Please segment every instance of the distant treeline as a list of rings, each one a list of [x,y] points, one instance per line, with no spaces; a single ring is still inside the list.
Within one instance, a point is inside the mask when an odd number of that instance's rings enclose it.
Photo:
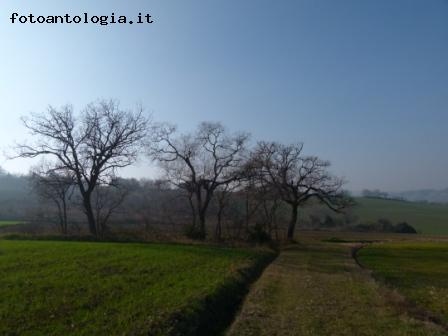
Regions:
[[[166,180],[130,179],[119,179],[119,187],[101,191],[107,195],[108,203],[120,197],[124,191],[127,195],[114,211],[105,228],[106,234],[118,233],[125,236],[134,236],[135,238],[162,239],[188,234],[191,221],[191,210],[189,202],[182,190],[174,187]],[[289,210],[284,204],[278,203],[275,213],[256,195],[241,191],[233,193],[226,201],[226,207],[221,209],[217,198],[211,205],[208,215],[209,229],[212,235],[219,216],[221,216],[223,237],[261,241],[283,237],[287,229]],[[23,220],[31,223],[47,233],[60,231],[56,206],[49,198],[40,197],[32,185],[32,177],[25,175],[20,176],[9,174],[3,171],[0,175],[0,220]],[[363,222],[349,210],[341,214],[337,214],[316,202],[311,202],[308,206],[304,207],[298,217],[298,228],[312,230],[344,230],[376,232],[397,232],[414,233],[414,229],[406,223],[392,223],[386,219],[380,219],[376,222]],[[86,234],[85,218],[80,205],[81,199],[75,190],[68,200],[68,233],[75,235]],[[101,204],[105,208],[108,204]],[[97,209],[100,213],[104,209]]]
[[[448,203],[448,188],[440,190],[428,189],[416,190],[397,192],[385,192],[378,189],[372,190],[364,189],[361,194],[363,197],[370,198],[386,199],[393,200],[413,202],[429,203],[444,204]]]
[[[38,206],[38,198],[31,190],[28,178],[25,176],[19,176],[7,173],[2,169],[0,167],[0,220],[23,220],[26,218],[31,217],[29,211]]]
[[[386,199],[391,200],[406,201],[405,197],[395,196],[386,192],[384,192],[378,189],[373,190],[365,189],[362,192],[362,196],[368,198]]]

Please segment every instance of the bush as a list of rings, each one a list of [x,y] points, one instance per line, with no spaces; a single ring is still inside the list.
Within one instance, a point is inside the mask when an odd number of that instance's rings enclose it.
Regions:
[[[360,232],[375,232],[398,233],[404,233],[415,234],[418,232],[412,226],[405,222],[397,223],[399,224],[394,225],[387,219],[379,219],[377,222],[373,223],[359,224],[353,227],[353,230]]]
[[[415,234],[418,232],[413,227],[406,222],[404,222],[397,224],[394,228],[394,232],[399,233],[406,233],[411,234]]]
[[[390,220],[383,218],[382,218],[378,220],[378,231],[383,232],[394,232],[394,226]]]
[[[185,233],[186,237],[195,240],[204,240],[205,238],[205,234],[195,226],[193,225],[187,225],[185,228]]]
[[[337,224],[334,219],[334,218],[330,217],[332,216],[326,215],[324,220],[321,224],[321,227],[326,228],[332,228],[336,226],[337,226]]]
[[[271,242],[271,237],[267,231],[266,233],[266,231],[261,224],[257,223],[253,228],[249,228],[248,236],[248,240],[252,242],[261,243]]]

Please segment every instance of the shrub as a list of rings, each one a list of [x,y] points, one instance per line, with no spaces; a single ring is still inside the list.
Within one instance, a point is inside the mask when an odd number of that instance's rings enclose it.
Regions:
[[[248,240],[252,242],[261,243],[271,242],[271,237],[261,224],[257,223],[253,228],[249,228],[248,235]]]
[[[398,233],[408,233],[415,234],[418,232],[412,226],[405,222],[397,223],[399,224],[394,225],[387,219],[380,219],[375,223],[371,223],[359,224],[353,227],[353,231],[364,232],[375,232]]]
[[[185,232],[184,230],[186,237],[187,237],[194,240],[201,240],[205,239],[204,233],[195,226],[193,225],[187,225],[185,228]]]
[[[414,227],[413,227],[406,222],[401,222],[403,223],[398,223],[394,228],[394,232],[399,233],[405,233],[412,234],[416,234],[417,232]]]

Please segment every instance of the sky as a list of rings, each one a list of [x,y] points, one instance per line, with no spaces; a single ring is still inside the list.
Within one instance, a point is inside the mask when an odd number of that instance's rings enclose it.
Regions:
[[[100,98],[117,98],[124,108],[142,104],[155,120],[176,123],[183,132],[193,130],[200,121],[221,121],[232,131],[249,131],[254,141],[304,142],[306,152],[330,160],[332,173],[348,179],[347,189],[377,188],[388,191],[448,187],[448,0],[442,0],[244,0],[208,1],[166,0],[76,0],[0,0],[0,166],[13,173],[26,173],[33,163],[25,160],[7,160],[5,154],[11,153],[14,144],[26,140],[28,136],[19,118],[32,112],[44,112],[49,105],[57,107],[71,102],[78,112],[87,104]],[[51,24],[12,24],[9,19],[13,12],[26,15],[77,15],[86,12],[90,15],[127,15],[134,18],[139,12],[152,15],[154,23],[137,25]],[[155,174],[149,161],[142,159],[138,164],[123,171],[123,176],[150,177]]]

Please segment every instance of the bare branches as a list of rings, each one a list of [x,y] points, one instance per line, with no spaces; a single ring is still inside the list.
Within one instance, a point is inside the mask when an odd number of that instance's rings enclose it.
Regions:
[[[272,143],[260,142],[254,152],[251,159],[252,169],[255,170],[260,181],[270,184],[275,189],[282,200],[290,205],[292,209],[292,214],[290,224],[288,230],[288,238],[292,239],[294,235],[294,231],[297,218],[297,208],[311,198],[315,198],[333,210],[338,211],[350,204],[342,190],[344,180],[331,175],[327,170],[330,165],[328,161],[322,160],[315,156],[307,156],[303,155],[303,144],[285,145],[273,142]]]
[[[73,173],[68,170],[62,171],[59,169],[55,169],[44,162],[41,166],[34,168],[31,173],[30,178],[32,187],[41,198],[52,201],[56,205],[58,212],[60,230],[63,234],[67,234],[68,222],[67,216],[68,206],[68,201],[73,193],[76,181]]]
[[[249,138],[248,134],[229,135],[220,123],[202,122],[195,132],[190,134],[176,135],[174,126],[166,125],[160,125],[153,135],[152,141],[148,147],[148,154],[160,163],[170,181],[178,187],[185,190],[190,197],[189,199],[193,202],[193,195],[196,201],[192,204],[193,218],[199,217],[200,223],[199,234],[205,238],[205,213],[216,189],[233,182],[240,178],[242,164],[245,159],[245,147]],[[196,224],[194,220],[193,227]]]
[[[33,114],[28,118],[23,118],[23,124],[33,136],[35,140],[34,144],[22,144],[17,147],[17,157],[32,158],[40,156],[52,158],[53,165],[52,172],[69,171],[75,178],[80,191],[92,234],[97,234],[95,219],[92,208],[91,199],[92,193],[98,185],[110,184],[115,177],[118,169],[131,165],[137,158],[143,145],[151,121],[143,113],[141,107],[135,111],[121,109],[115,100],[102,100],[88,105],[77,118],[75,118],[72,105],[67,105],[58,110],[50,106],[45,114]]]

